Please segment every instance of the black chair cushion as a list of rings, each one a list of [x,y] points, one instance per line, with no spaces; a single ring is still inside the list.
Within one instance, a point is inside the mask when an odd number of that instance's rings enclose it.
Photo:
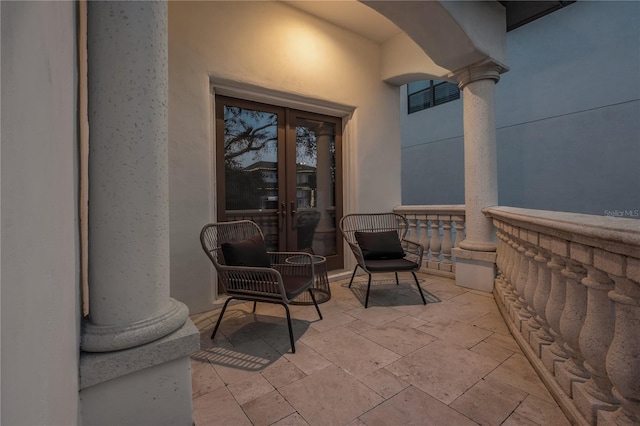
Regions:
[[[397,259],[401,259],[405,256],[397,231],[367,232],[356,231],[354,235],[363,254],[364,260]]]
[[[221,246],[224,259],[226,265],[231,266],[262,267],[271,267],[271,259],[267,252],[263,239],[259,235],[246,240],[224,243]]]
[[[418,270],[420,266],[416,263],[405,259],[386,259],[384,260],[366,260],[365,265],[368,270],[372,272],[388,272],[405,271]]]

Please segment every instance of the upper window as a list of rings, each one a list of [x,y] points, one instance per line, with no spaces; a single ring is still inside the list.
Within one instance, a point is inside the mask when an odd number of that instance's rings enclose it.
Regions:
[[[457,84],[444,81],[430,80],[425,80],[407,84],[408,104],[408,112],[409,114],[454,100],[459,99],[460,93]]]

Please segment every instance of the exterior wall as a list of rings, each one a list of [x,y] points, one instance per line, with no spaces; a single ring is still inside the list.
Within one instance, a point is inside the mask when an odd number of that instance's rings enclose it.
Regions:
[[[373,211],[390,210],[400,203],[400,161],[398,88],[382,82],[380,68],[381,56],[380,45],[278,2],[169,2],[169,130],[171,261],[171,296],[187,304],[192,313],[211,309],[213,297],[212,268],[202,250],[198,238],[202,225],[215,220],[214,185],[213,115],[210,80],[231,81],[252,90],[253,86],[272,93],[284,93],[309,103],[333,103],[346,107],[355,107],[353,114],[347,118],[345,157],[350,184],[344,194],[350,199],[344,210]]]
[[[640,51],[637,44],[640,37],[640,4],[636,2],[577,2],[569,6],[508,33],[507,42],[509,72],[503,74],[496,87],[499,205],[603,215],[625,214],[629,217],[639,217],[636,212],[640,209],[640,175],[636,172],[640,154]],[[464,202],[462,107],[462,99],[410,115],[406,115],[406,91],[401,98],[402,152],[402,204],[456,204]]]
[[[4,2],[0,2],[2,76],[1,247],[2,300],[1,305],[2,342],[1,423],[8,425],[73,425],[78,423],[78,374],[80,302],[77,196],[77,164],[76,73],[75,4],[71,2]]]

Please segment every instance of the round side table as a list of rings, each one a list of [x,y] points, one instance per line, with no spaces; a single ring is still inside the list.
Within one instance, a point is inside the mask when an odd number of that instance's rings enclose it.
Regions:
[[[314,292],[315,299],[318,304],[328,301],[331,297],[331,295],[327,272],[326,258],[322,256],[312,255],[311,260],[314,266],[314,283],[310,290]],[[308,292],[303,292],[291,302],[291,304],[300,305],[312,305],[313,301]],[[308,264],[309,260],[308,256],[293,256],[286,259],[285,262],[293,264],[300,263]]]

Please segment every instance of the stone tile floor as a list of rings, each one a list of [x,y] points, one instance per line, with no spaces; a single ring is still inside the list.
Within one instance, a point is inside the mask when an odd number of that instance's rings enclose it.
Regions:
[[[195,426],[218,425],[354,425],[565,425],[569,423],[524,356],[508,331],[491,294],[456,287],[452,280],[419,273],[419,280],[429,303],[424,307],[410,274],[401,274],[399,289],[392,276],[374,276],[368,309],[364,309],[366,276],[357,276],[351,289],[347,279],[331,283],[332,298],[319,306],[325,319],[320,321],[313,306],[290,306],[297,353],[291,354],[284,307],[258,303],[256,313],[252,314],[252,303],[230,303],[214,342],[209,338],[221,309],[191,316],[201,333],[201,351],[192,356],[193,405]]]

